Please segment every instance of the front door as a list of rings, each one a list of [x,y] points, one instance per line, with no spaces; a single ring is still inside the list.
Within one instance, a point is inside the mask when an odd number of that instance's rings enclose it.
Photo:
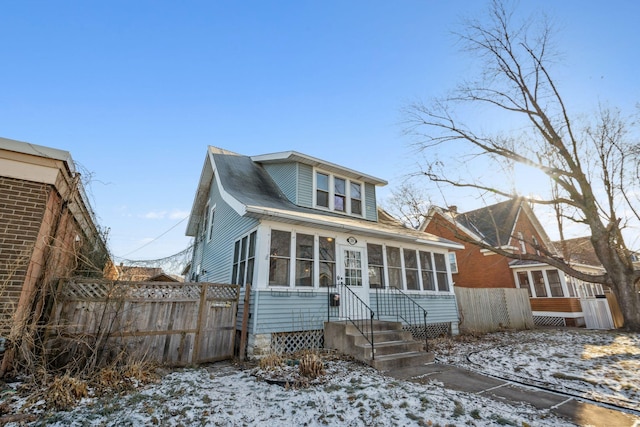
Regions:
[[[337,275],[338,283],[347,285],[360,300],[369,307],[369,294],[368,275],[365,274],[364,263],[364,250],[361,248],[346,246],[341,246],[339,250],[338,270]],[[353,296],[350,292],[346,291],[342,296],[341,307],[341,316],[353,318],[368,318],[369,314]]]

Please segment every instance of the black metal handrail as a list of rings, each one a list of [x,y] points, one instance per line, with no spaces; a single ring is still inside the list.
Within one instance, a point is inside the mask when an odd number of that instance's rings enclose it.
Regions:
[[[327,305],[328,321],[331,321],[332,315],[337,319],[342,319],[347,320],[356,327],[359,332],[367,340],[371,347],[371,354],[372,360],[375,359],[375,352],[373,323],[375,316],[374,311],[348,286],[344,284],[337,284],[332,286],[327,287],[328,294]]]
[[[427,316],[427,311],[421,305],[408,295],[398,288],[392,286],[387,288],[375,288],[376,294],[376,309],[377,319],[380,320],[380,316],[388,316],[395,317],[397,321],[401,321],[408,326],[414,336],[418,335],[417,329],[421,327],[424,332],[425,346],[425,350],[428,351]]]

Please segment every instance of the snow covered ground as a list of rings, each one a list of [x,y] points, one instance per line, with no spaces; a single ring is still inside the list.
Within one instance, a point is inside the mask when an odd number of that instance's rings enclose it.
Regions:
[[[82,426],[90,425],[119,426],[156,425],[171,426],[281,426],[285,425],[306,426],[338,425],[343,426],[430,426],[465,425],[562,426],[571,425],[546,411],[535,409],[528,405],[510,405],[477,395],[448,390],[438,383],[419,384],[395,380],[361,364],[331,357],[325,360],[326,376],[305,387],[295,387],[272,383],[269,379],[293,378],[298,368],[294,365],[275,370],[243,369],[228,362],[219,363],[199,368],[174,370],[163,377],[159,383],[148,385],[126,395],[85,399],[73,410],[66,412],[49,412],[32,408],[26,413],[38,413],[37,425]],[[591,397],[621,399],[632,407],[638,407],[638,388],[640,384],[640,342],[638,335],[566,330],[543,330],[511,333],[507,332],[487,335],[480,339],[440,340],[434,343],[440,360],[478,369],[478,363],[495,373],[542,380],[562,388],[577,390]],[[16,399],[14,406],[22,402]]]
[[[437,357],[439,361],[453,364],[500,377],[534,384],[604,402],[611,403],[640,411],[640,335],[611,331],[598,331],[579,329],[540,329],[535,331],[503,332],[485,335],[479,340],[467,338],[451,344],[446,340],[437,341]]]

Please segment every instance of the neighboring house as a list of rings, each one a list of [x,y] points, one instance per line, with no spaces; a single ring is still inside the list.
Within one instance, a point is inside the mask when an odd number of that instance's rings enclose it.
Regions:
[[[36,325],[42,315],[47,296],[61,278],[76,275],[99,277],[107,264],[108,253],[82,185],[69,152],[8,139],[0,138],[0,336],[10,338],[14,343],[24,338],[24,331]]]
[[[454,284],[458,287],[479,288],[523,288],[528,289],[534,320],[538,325],[556,325],[583,326],[585,321],[578,294],[575,287],[563,272],[546,264],[534,261],[513,259],[464,241],[465,239],[475,241],[513,253],[534,253],[545,250],[555,254],[556,250],[528,203],[519,199],[503,202],[465,213],[458,213],[455,207],[447,209],[433,207],[420,229],[431,234],[462,243],[466,248],[450,255],[457,268],[453,273]]]
[[[386,185],[384,180],[294,151],[248,157],[210,146],[207,151],[186,234],[196,239],[188,278],[192,281],[240,284],[252,284],[248,330],[249,338],[248,354],[255,355],[270,351],[275,339],[303,340],[307,332],[321,333],[329,308],[329,287],[339,283],[348,285],[368,305],[375,307],[377,289],[395,286],[405,291],[429,311],[427,322],[437,331],[457,333],[458,315],[448,259],[449,250],[462,247],[450,241],[407,228],[377,207],[376,187]],[[244,307],[240,307],[238,323],[240,329]]]
[[[116,275],[116,279],[120,281],[133,281],[137,282],[146,281],[171,282],[182,282],[183,280],[182,276],[173,275],[165,273],[162,268],[158,267],[125,266],[122,263],[116,267],[117,274]]]

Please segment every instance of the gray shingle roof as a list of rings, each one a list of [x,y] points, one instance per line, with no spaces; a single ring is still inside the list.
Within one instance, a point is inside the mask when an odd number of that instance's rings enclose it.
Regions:
[[[278,221],[319,226],[324,228],[390,237],[395,234],[398,240],[408,240],[433,243],[434,244],[454,247],[460,246],[446,239],[406,227],[401,223],[381,211],[378,222],[315,209],[302,207],[294,204],[285,196],[264,168],[249,157],[230,153],[212,152],[215,167],[223,189],[231,196],[247,208],[247,215],[258,217],[266,217]]]
[[[456,220],[462,225],[472,231],[477,233],[489,244],[496,247],[506,246],[509,242],[521,203],[521,199],[514,199],[457,215]]]

